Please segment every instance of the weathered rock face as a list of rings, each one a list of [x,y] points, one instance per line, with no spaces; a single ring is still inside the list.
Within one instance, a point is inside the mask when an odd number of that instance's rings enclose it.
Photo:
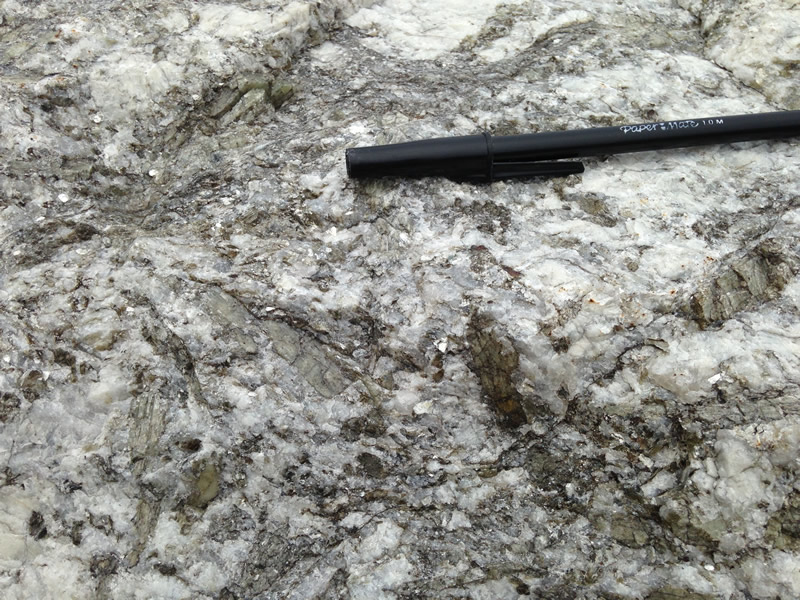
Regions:
[[[800,427],[799,143],[771,142],[591,159],[582,177],[473,186],[441,180],[350,182],[344,173],[344,148],[485,130],[508,133],[797,108],[800,14],[792,2],[627,2],[416,1],[234,2],[5,2],[0,4],[0,474],[0,582],[8,597],[313,598],[787,598],[800,596],[798,518]]]

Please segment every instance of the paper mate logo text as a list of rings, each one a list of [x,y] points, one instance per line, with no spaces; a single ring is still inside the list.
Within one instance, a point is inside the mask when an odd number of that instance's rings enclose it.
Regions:
[[[621,126],[620,129],[624,134],[633,133],[653,132],[664,131],[671,131],[683,129],[693,129],[703,126],[715,126],[724,124],[724,118],[714,118],[712,119],[706,119],[688,120],[643,124]]]

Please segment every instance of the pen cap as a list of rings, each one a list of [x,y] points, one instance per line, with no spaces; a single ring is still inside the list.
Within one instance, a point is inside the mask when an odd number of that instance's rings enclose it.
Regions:
[[[492,158],[490,138],[487,134],[432,139],[380,146],[351,148],[346,151],[347,175],[352,178],[406,177],[441,176],[460,181],[492,181]]]

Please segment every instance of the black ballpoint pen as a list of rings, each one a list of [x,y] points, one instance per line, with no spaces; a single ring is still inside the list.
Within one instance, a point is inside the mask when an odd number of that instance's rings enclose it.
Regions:
[[[346,149],[347,175],[352,178],[443,176],[458,181],[490,181],[515,177],[554,177],[584,172],[583,163],[576,161],[557,161],[562,159],[758,140],[777,139],[800,136],[800,110],[755,114],[689,119],[608,127],[506,136],[491,136],[487,133],[425,140],[378,146]]]

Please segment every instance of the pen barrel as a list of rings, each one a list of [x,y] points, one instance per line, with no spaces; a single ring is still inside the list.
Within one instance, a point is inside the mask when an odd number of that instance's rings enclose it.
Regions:
[[[549,160],[634,152],[757,140],[778,139],[800,136],[800,111],[782,111],[768,113],[702,118],[576,130],[507,136],[492,137],[496,162]]]
[[[351,148],[346,151],[346,163],[348,176],[352,178],[403,177],[416,177],[441,176],[453,179],[483,181],[491,179],[492,161],[488,135],[470,135],[445,138],[441,138],[370,147]]]
[[[458,181],[490,181],[515,177],[542,176],[562,176],[583,172],[583,166],[580,162],[558,161],[563,159],[758,140],[781,139],[800,136],[800,111],[781,111],[768,113],[701,118],[544,133],[492,137],[488,134],[429,139],[381,146],[351,148],[346,151],[347,174],[350,178],[409,177],[443,176]]]

